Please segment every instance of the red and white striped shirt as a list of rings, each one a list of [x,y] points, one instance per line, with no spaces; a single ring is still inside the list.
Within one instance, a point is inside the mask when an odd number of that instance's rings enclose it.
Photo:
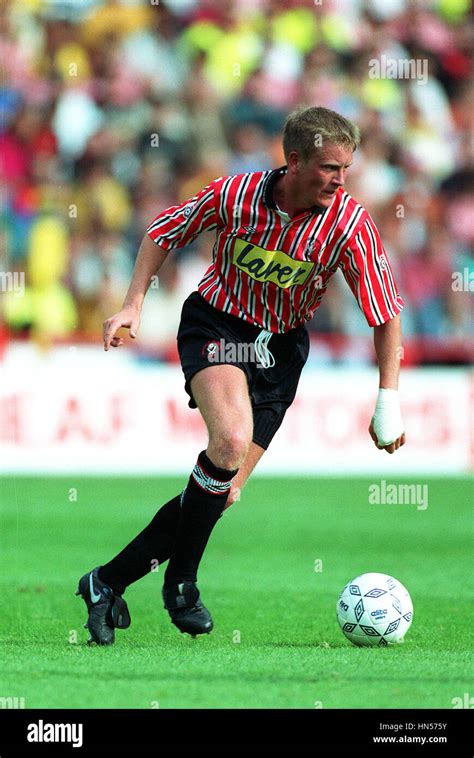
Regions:
[[[340,268],[370,326],[383,324],[400,312],[403,307],[378,231],[368,212],[340,187],[328,209],[314,207],[291,219],[277,209],[273,196],[273,185],[278,176],[287,171],[284,167],[279,169],[217,178],[184,204],[168,208],[158,215],[147,229],[150,238],[165,250],[180,248],[194,240],[202,231],[217,229],[212,262],[198,286],[199,293],[216,309],[246,320],[268,331],[283,333],[310,320],[319,306],[331,276]]]

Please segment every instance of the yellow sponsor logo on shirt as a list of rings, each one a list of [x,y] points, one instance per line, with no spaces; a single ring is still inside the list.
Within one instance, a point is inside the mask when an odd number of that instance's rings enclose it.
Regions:
[[[314,263],[295,260],[285,253],[278,250],[267,250],[252,244],[237,237],[233,251],[233,262],[235,266],[258,282],[271,282],[282,288],[287,288],[293,285],[302,285],[307,281],[314,268]]]

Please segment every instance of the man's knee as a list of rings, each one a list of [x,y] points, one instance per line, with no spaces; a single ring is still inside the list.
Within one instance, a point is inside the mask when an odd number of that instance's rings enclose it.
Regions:
[[[230,470],[239,468],[244,459],[249,447],[251,440],[251,434],[242,429],[233,429],[228,431],[223,431],[210,437],[208,452],[209,456],[215,465]]]

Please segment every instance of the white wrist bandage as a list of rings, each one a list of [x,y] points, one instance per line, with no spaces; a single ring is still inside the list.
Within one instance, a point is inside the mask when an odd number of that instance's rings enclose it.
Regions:
[[[404,430],[404,426],[401,414],[398,391],[393,389],[387,389],[381,388],[379,392],[372,421],[373,426],[379,445],[383,447],[389,445],[401,436]]]

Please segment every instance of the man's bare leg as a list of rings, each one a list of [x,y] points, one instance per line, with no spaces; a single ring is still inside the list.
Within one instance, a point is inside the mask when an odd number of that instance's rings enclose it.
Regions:
[[[265,449],[260,446],[256,443],[252,441],[250,445],[245,458],[236,476],[233,480],[231,488],[225,507],[226,510],[234,503],[240,500],[241,492],[253,470],[265,452]]]
[[[234,469],[239,468],[245,458],[252,438],[253,426],[253,417],[246,376],[240,368],[229,364],[210,366],[200,371],[191,379],[191,388],[194,398],[208,430],[209,440],[206,452],[215,465],[221,468]]]

